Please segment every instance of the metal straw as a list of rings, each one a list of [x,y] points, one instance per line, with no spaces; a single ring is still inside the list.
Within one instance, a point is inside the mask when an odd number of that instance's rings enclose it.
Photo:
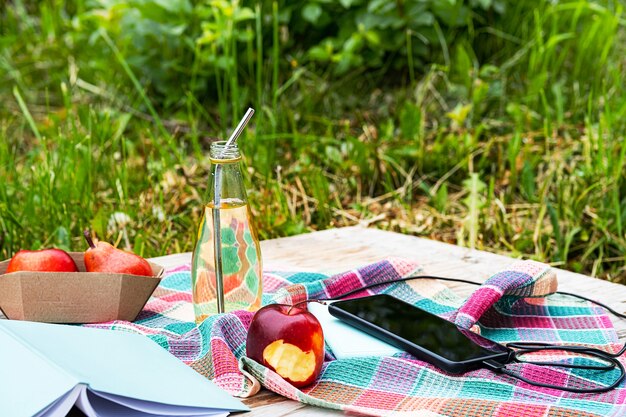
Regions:
[[[249,107],[247,111],[237,126],[234,130],[230,137],[226,142],[224,152],[236,142],[238,138],[241,134],[252,117],[255,111]]]
[[[217,313],[225,313],[224,289],[222,259],[221,234],[221,217],[220,213],[222,185],[222,168],[221,164],[217,164],[215,172],[214,191],[213,222],[214,236],[214,255],[215,263],[216,285]],[[254,109],[249,108],[227,141],[222,152],[218,158],[223,159],[228,149],[234,145],[250,120],[254,113]]]

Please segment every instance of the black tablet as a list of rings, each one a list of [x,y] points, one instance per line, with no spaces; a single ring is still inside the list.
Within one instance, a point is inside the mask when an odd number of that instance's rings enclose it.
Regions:
[[[376,295],[366,297],[335,302],[328,307],[331,315],[365,332],[405,351],[450,373],[461,373],[484,366],[483,362],[488,360],[504,364],[509,362],[512,350],[506,347],[468,330],[459,328],[455,324],[410,304],[389,295]]]

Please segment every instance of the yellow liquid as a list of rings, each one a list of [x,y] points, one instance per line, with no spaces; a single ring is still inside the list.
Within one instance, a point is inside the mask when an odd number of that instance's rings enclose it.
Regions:
[[[220,205],[220,219],[222,266],[224,289],[225,312],[244,309],[253,312],[261,307],[262,291],[262,267],[259,241],[255,231],[251,224],[251,218],[248,205],[240,200],[234,199],[223,199]],[[206,206],[198,232],[198,238],[192,258],[192,291],[196,323],[200,323],[206,318],[217,313],[215,258],[214,210],[212,203]]]

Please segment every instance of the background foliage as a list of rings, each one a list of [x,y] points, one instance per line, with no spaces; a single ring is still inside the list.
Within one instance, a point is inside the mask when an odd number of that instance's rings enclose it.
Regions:
[[[258,111],[242,143],[246,159],[251,201],[262,237],[270,238],[330,227],[359,223],[518,256],[526,256],[612,280],[623,281],[626,249],[626,184],[624,172],[626,119],[626,22],[620,1],[594,1],[384,0],[233,1],[211,0],[12,0],[0,10],[0,258],[7,258],[19,249],[47,246],[81,249],[80,230],[91,226],[99,236],[147,256],[190,250],[206,192],[209,143],[227,134],[249,105]]]

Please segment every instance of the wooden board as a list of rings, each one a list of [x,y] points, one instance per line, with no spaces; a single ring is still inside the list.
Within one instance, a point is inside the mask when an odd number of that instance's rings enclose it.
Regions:
[[[460,247],[439,242],[380,230],[350,227],[323,231],[286,238],[265,241],[261,242],[264,270],[307,270],[325,272],[339,272],[393,256],[413,259],[424,265],[427,272],[432,274],[481,281],[514,261],[509,257]],[[559,289],[599,300],[620,312],[626,311],[626,286],[596,279],[579,274],[557,269]],[[287,415],[301,417],[343,414],[329,410],[306,406],[266,391],[243,401],[254,410],[244,415],[252,417],[269,416],[275,417]],[[166,267],[190,260],[189,253],[151,259]],[[475,287],[463,284],[445,283],[457,293],[464,296],[468,295]],[[626,320],[613,319],[621,340],[626,340]]]

